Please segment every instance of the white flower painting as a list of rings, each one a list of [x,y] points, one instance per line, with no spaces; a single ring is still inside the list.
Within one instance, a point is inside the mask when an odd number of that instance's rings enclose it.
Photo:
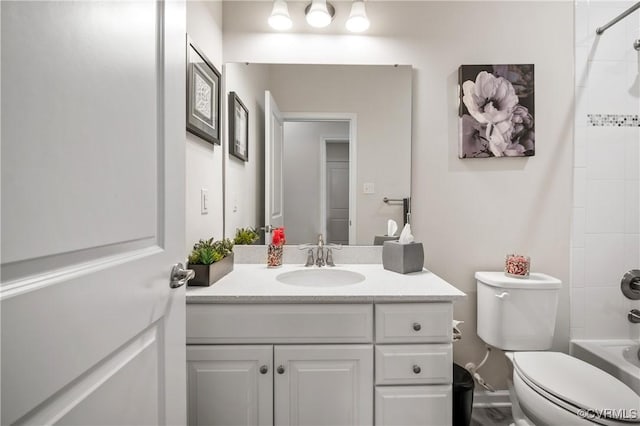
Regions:
[[[534,107],[534,65],[464,65],[459,68],[460,102],[459,119],[459,158],[516,157],[535,156]]]

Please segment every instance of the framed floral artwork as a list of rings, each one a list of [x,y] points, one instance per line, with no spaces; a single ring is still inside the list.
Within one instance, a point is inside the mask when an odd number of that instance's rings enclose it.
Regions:
[[[190,132],[213,144],[220,144],[220,79],[221,75],[211,62],[195,45],[191,39],[187,36],[187,117],[186,128]]]
[[[228,109],[229,113],[229,153],[234,156],[244,161],[248,161],[248,110],[244,104],[240,99],[235,92],[230,92]]]
[[[459,67],[459,158],[520,157],[535,156],[534,72],[534,64],[519,65],[463,65]]]

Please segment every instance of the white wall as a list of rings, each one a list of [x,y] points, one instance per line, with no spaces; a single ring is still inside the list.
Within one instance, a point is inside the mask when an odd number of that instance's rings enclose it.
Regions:
[[[186,198],[185,202],[186,220],[185,257],[191,249],[194,243],[201,239],[213,237],[219,240],[223,235],[223,150],[221,145],[213,145],[186,131]],[[222,2],[213,2],[187,1],[187,31],[194,43],[209,59],[218,70],[222,71]],[[209,195],[209,205],[208,214],[201,214],[201,188],[207,188]],[[227,131],[223,116],[221,122],[222,132]],[[221,92],[221,105],[225,102],[225,95]]]
[[[228,128],[224,124],[225,158],[226,163],[225,180],[225,228],[227,237],[233,237],[237,228],[252,227],[256,228],[264,226],[264,112],[265,89],[268,89],[269,67],[265,65],[232,63],[225,65],[225,91],[224,96],[225,112],[228,108],[228,94],[234,90],[249,111],[249,126],[248,161],[245,162],[233,156],[228,156]]]
[[[576,50],[576,99],[573,222],[571,296],[571,337],[579,339],[640,338],[640,327],[627,321],[627,312],[633,308],[640,308],[640,301],[629,301],[620,292],[620,280],[627,270],[640,268],[640,128],[637,121],[640,110],[640,54],[633,49],[632,41],[640,37],[640,14],[636,13],[607,30],[602,36],[595,36],[595,30],[632,5],[634,1],[613,2],[577,1],[576,6],[575,34]],[[598,116],[603,114],[615,115],[616,124],[626,116],[628,125],[635,116],[635,126],[620,126],[602,122]]]
[[[320,162],[321,138],[326,137],[337,139],[349,139],[349,122],[285,122],[284,129],[284,145],[283,149],[284,157],[283,175],[284,183],[284,224],[287,231],[287,243],[292,244],[316,243],[318,234],[322,232],[320,191],[321,187],[321,166]]]
[[[290,12],[296,22],[288,34],[275,34],[265,23],[271,7],[271,2],[224,2],[224,48],[226,61],[305,63],[413,64],[413,91],[412,170],[413,226],[417,240],[425,243],[425,265],[469,295],[455,306],[455,318],[465,321],[463,341],[455,344],[454,359],[460,363],[479,360],[485,347],[475,334],[476,293],[473,275],[476,270],[502,270],[505,253],[515,251],[530,254],[534,269],[557,277],[567,284],[569,279],[570,223],[572,209],[573,121],[573,2],[381,2],[367,2],[367,11],[373,24],[366,35],[348,35],[342,30],[350,3],[337,1],[335,22],[326,30],[310,32],[302,21],[304,3],[289,2]],[[460,64],[488,64],[493,63],[534,63],[536,67],[536,157],[463,160],[457,158],[457,112],[456,108],[457,70]],[[569,334],[569,284],[562,289],[554,348],[567,351]],[[492,384],[504,388],[509,371],[505,357],[493,355],[483,373]]]

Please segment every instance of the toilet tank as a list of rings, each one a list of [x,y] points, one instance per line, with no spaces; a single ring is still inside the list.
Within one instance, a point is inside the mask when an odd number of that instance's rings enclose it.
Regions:
[[[526,350],[545,350],[551,347],[554,334],[559,292],[561,281],[545,274],[533,273],[527,278],[514,278],[508,277],[502,272],[476,272],[475,277],[477,281],[477,332],[480,338],[489,345],[505,350],[519,351]]]

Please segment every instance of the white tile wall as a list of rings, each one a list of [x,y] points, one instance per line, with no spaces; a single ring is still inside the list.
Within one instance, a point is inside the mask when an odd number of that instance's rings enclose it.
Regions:
[[[620,339],[629,338],[629,324],[627,318],[627,313],[629,309],[629,301],[621,293],[618,286],[607,286],[603,287],[585,288],[585,316],[584,314],[586,338],[599,339]]]
[[[588,234],[599,233],[622,233],[624,230],[624,217],[625,211],[622,207],[625,201],[624,196],[625,181],[621,179],[613,180],[588,180],[587,198],[585,214],[586,218],[586,231]]]
[[[571,276],[571,338],[640,338],[640,327],[629,323],[626,317],[630,308],[640,308],[640,301],[628,301],[620,291],[620,278],[629,269],[640,269],[640,127],[588,126],[586,114],[640,114],[640,55],[632,46],[634,40],[640,38],[640,13],[636,13],[607,30],[602,36],[595,36],[595,30],[632,5],[635,1],[603,1],[577,0],[575,4],[575,67],[576,85],[574,160],[574,206],[572,231]]]
[[[640,164],[637,162],[640,157],[640,143],[637,142],[640,140],[640,127],[635,129],[630,129],[631,131],[626,141],[625,150],[625,179],[632,180],[636,180],[640,179]]]
[[[580,288],[585,286],[586,271],[585,258],[585,249],[576,247],[572,249],[571,263],[572,261],[571,275],[571,279],[572,289]]]
[[[586,171],[588,170],[584,167],[574,167],[574,188],[573,207],[586,207],[587,185],[587,176]]]
[[[640,222],[638,219],[640,216],[640,181],[636,179],[637,180],[625,180],[625,207],[624,211],[625,215],[624,222],[625,222],[624,229],[625,234],[640,234]]]
[[[616,127],[589,127],[587,133],[587,158],[586,163],[588,179],[624,179],[625,173],[625,136],[628,134],[624,130]]]
[[[585,286],[619,286],[619,281],[625,272],[625,238],[624,234],[620,233],[585,234]]]

